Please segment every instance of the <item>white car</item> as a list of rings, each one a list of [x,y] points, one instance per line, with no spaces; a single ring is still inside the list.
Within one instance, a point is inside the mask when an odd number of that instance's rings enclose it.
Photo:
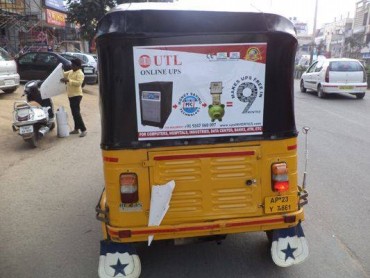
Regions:
[[[300,88],[301,92],[306,92],[307,89],[317,91],[318,97],[323,98],[328,94],[335,93],[344,93],[354,95],[359,99],[364,98],[366,92],[367,86],[366,72],[362,64],[358,60],[345,58],[332,58],[330,59],[320,60],[313,63],[301,77]]]
[[[4,91],[6,93],[11,93],[15,91],[19,85],[20,82],[20,78],[18,73],[17,72],[17,67],[16,63],[12,57],[2,48],[0,48],[0,90]]]

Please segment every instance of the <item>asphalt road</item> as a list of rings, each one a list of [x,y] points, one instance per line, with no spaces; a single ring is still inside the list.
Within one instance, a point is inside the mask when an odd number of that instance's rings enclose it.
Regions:
[[[313,93],[300,93],[296,81],[295,96],[297,128],[310,126],[309,139],[308,189],[310,194],[303,227],[310,246],[310,257],[302,264],[288,268],[280,268],[274,265],[271,259],[265,233],[240,234],[229,236],[221,245],[211,242],[192,245],[176,246],[154,243],[151,247],[137,246],[142,262],[142,277],[326,277],[370,277],[370,243],[368,239],[370,228],[370,190],[368,174],[370,170],[370,94],[361,100],[345,96],[336,96],[321,100]],[[101,234],[100,223],[95,220],[94,209],[103,185],[103,174],[100,147],[100,122],[97,86],[88,86],[82,102],[82,114],[88,129],[88,135],[83,138],[73,136],[58,138],[55,130],[42,140],[39,148],[31,149],[11,128],[11,116],[13,101],[21,96],[20,90],[10,95],[0,94],[0,277],[22,278],[31,277],[43,278],[50,277],[97,277],[97,272]],[[304,163],[304,135],[299,133],[299,164],[301,181]],[[56,107],[65,106],[70,115],[67,98],[64,94],[53,99]]]

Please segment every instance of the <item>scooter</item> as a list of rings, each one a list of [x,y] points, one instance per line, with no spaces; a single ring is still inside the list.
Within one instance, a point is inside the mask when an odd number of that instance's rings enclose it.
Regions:
[[[52,100],[50,98],[46,99],[42,99],[40,91],[40,88],[43,81],[39,80],[34,80],[25,84],[24,91],[22,97],[26,95],[27,101],[16,101],[14,104],[13,119],[13,123],[12,127],[14,132],[18,132],[19,135],[23,137],[23,139],[34,147],[37,147],[40,139],[55,128],[55,124]]]

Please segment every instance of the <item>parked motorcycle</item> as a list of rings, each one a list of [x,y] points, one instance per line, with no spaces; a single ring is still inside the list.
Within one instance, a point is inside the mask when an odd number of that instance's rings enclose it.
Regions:
[[[26,142],[30,143],[34,147],[38,147],[38,140],[55,128],[53,104],[51,99],[42,99],[40,91],[40,88],[43,81],[39,80],[34,80],[25,84],[23,98],[26,94],[27,101],[17,101],[14,103],[13,120],[13,131],[18,133]]]

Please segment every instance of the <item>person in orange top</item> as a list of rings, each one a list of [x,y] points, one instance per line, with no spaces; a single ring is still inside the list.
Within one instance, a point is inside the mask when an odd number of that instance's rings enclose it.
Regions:
[[[86,136],[87,133],[85,125],[80,112],[80,103],[82,99],[83,95],[82,88],[82,84],[84,80],[84,74],[81,69],[81,61],[78,59],[71,60],[72,64],[72,70],[64,72],[64,77],[60,81],[67,84],[67,92],[70,104],[72,114],[74,121],[74,130],[69,133],[72,134],[79,134],[79,129],[81,132],[79,136],[82,137]]]

